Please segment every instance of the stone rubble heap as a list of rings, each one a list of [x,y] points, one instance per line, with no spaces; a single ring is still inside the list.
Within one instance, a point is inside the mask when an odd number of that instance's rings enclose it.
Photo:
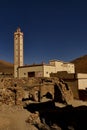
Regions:
[[[23,105],[22,99],[28,99],[30,95],[31,97],[32,95],[32,97],[34,101],[38,101],[37,96],[36,98],[37,92],[40,92],[42,94],[39,98],[43,97],[44,94],[49,93],[49,89],[53,97],[54,97],[54,86],[57,85],[57,86],[60,91],[62,96],[62,101],[63,99],[66,103],[70,104],[70,103],[73,99],[73,94],[70,88],[68,87],[70,86],[66,86],[66,84],[61,80],[57,78],[29,78],[31,79],[25,78],[20,79],[14,78],[1,78],[0,81],[0,104],[4,104],[2,103],[9,105]],[[52,93],[51,91],[52,89]]]

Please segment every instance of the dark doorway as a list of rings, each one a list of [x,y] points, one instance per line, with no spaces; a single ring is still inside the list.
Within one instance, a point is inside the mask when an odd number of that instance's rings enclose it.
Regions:
[[[28,72],[28,77],[35,77],[35,72]]]
[[[57,84],[55,84],[54,87],[54,101],[57,102],[63,102],[62,99],[62,94]]]

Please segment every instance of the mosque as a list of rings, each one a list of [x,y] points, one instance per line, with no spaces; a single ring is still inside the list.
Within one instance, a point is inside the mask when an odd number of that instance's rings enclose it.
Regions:
[[[75,71],[75,67],[73,63],[65,62],[58,60],[50,60],[48,64],[43,63],[39,64],[25,65],[24,64],[24,47],[23,49],[24,44],[23,40],[24,36],[23,33],[20,28],[17,28],[16,32],[14,32],[14,77],[17,78],[22,78],[27,77],[25,78],[34,77],[51,77],[49,76],[53,73],[55,73],[55,74],[59,72],[60,74],[61,72],[63,76],[63,72],[66,72],[67,73],[69,78],[67,79],[69,83],[73,85],[74,86],[78,86],[78,89],[86,89],[87,87],[87,74],[85,73],[76,73]],[[72,74],[74,78],[70,79],[70,78]],[[67,77],[65,73],[65,78]]]
[[[27,77],[50,77],[51,72],[52,73],[56,73],[62,71],[67,71],[67,73],[71,73],[74,74],[75,72],[75,68],[74,64],[66,62],[65,62],[58,60],[51,60],[50,59],[49,64],[42,63],[40,64],[26,65],[25,67],[24,62],[24,57],[23,53],[24,55],[23,51],[24,53],[23,45],[24,47],[23,38],[24,38],[23,31],[22,33],[20,28],[17,28],[16,32],[14,32],[14,75],[15,79],[16,77],[20,78]]]
[[[51,77],[49,76],[53,73],[57,74],[55,73],[62,73],[63,76],[63,72],[66,72],[67,73],[69,78],[67,79],[70,85],[72,84],[72,86],[78,86],[78,89],[87,89],[87,74],[81,73],[77,73],[75,72],[75,68],[74,64],[66,62],[65,62],[58,60],[50,60],[48,64],[43,63],[39,64],[25,65],[24,64],[24,50],[23,48],[24,44],[23,40],[24,36],[23,33],[20,28],[17,28],[16,32],[14,32],[14,77],[17,78],[21,78],[28,77],[26,78],[33,77]],[[70,78],[72,74],[74,78],[70,79]],[[65,73],[65,78],[67,77]]]

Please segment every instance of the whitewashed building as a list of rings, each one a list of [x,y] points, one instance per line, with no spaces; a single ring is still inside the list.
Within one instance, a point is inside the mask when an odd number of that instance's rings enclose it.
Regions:
[[[78,89],[86,89],[87,87],[87,74],[83,73],[77,73],[77,77],[78,81],[77,79],[78,85]]]
[[[43,64],[45,63],[40,64],[36,64],[32,65],[22,66],[18,67],[18,76],[19,78],[24,77],[50,77],[50,74],[53,73],[57,73],[59,71],[67,71],[69,73],[75,73],[75,69],[74,64],[70,63],[66,63],[58,60],[53,60],[49,61],[49,64]]]

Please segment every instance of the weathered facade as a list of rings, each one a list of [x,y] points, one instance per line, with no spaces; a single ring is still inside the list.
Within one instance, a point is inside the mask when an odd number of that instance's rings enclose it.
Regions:
[[[79,98],[78,89],[78,78],[77,80],[76,74],[72,74],[68,73],[65,71],[60,71],[62,72],[52,73],[49,75],[52,77],[56,77],[60,79],[63,79],[65,83],[69,84],[68,85],[71,89],[73,93],[74,98],[78,99]]]
[[[79,97],[79,91],[81,96],[81,90],[82,92],[85,91],[85,93],[87,93],[87,74],[83,73],[80,73],[70,74],[65,71],[65,72],[64,72],[51,73],[50,77],[51,76],[52,77],[56,77],[64,80],[64,82],[66,82],[71,89],[73,93],[74,98],[78,99]],[[84,96],[85,97],[86,94]]]
[[[75,73],[75,67],[73,63],[65,62],[58,60],[50,60],[49,63],[50,65],[54,65],[55,67],[55,72],[64,71],[68,72],[69,73]]]
[[[69,73],[75,73],[75,69],[74,64],[70,63],[64,63],[61,61],[53,60],[48,63],[50,64],[37,64],[25,66],[18,67],[18,76],[19,78],[24,77],[50,77],[50,74],[53,73],[57,73],[59,71],[67,71]]]

